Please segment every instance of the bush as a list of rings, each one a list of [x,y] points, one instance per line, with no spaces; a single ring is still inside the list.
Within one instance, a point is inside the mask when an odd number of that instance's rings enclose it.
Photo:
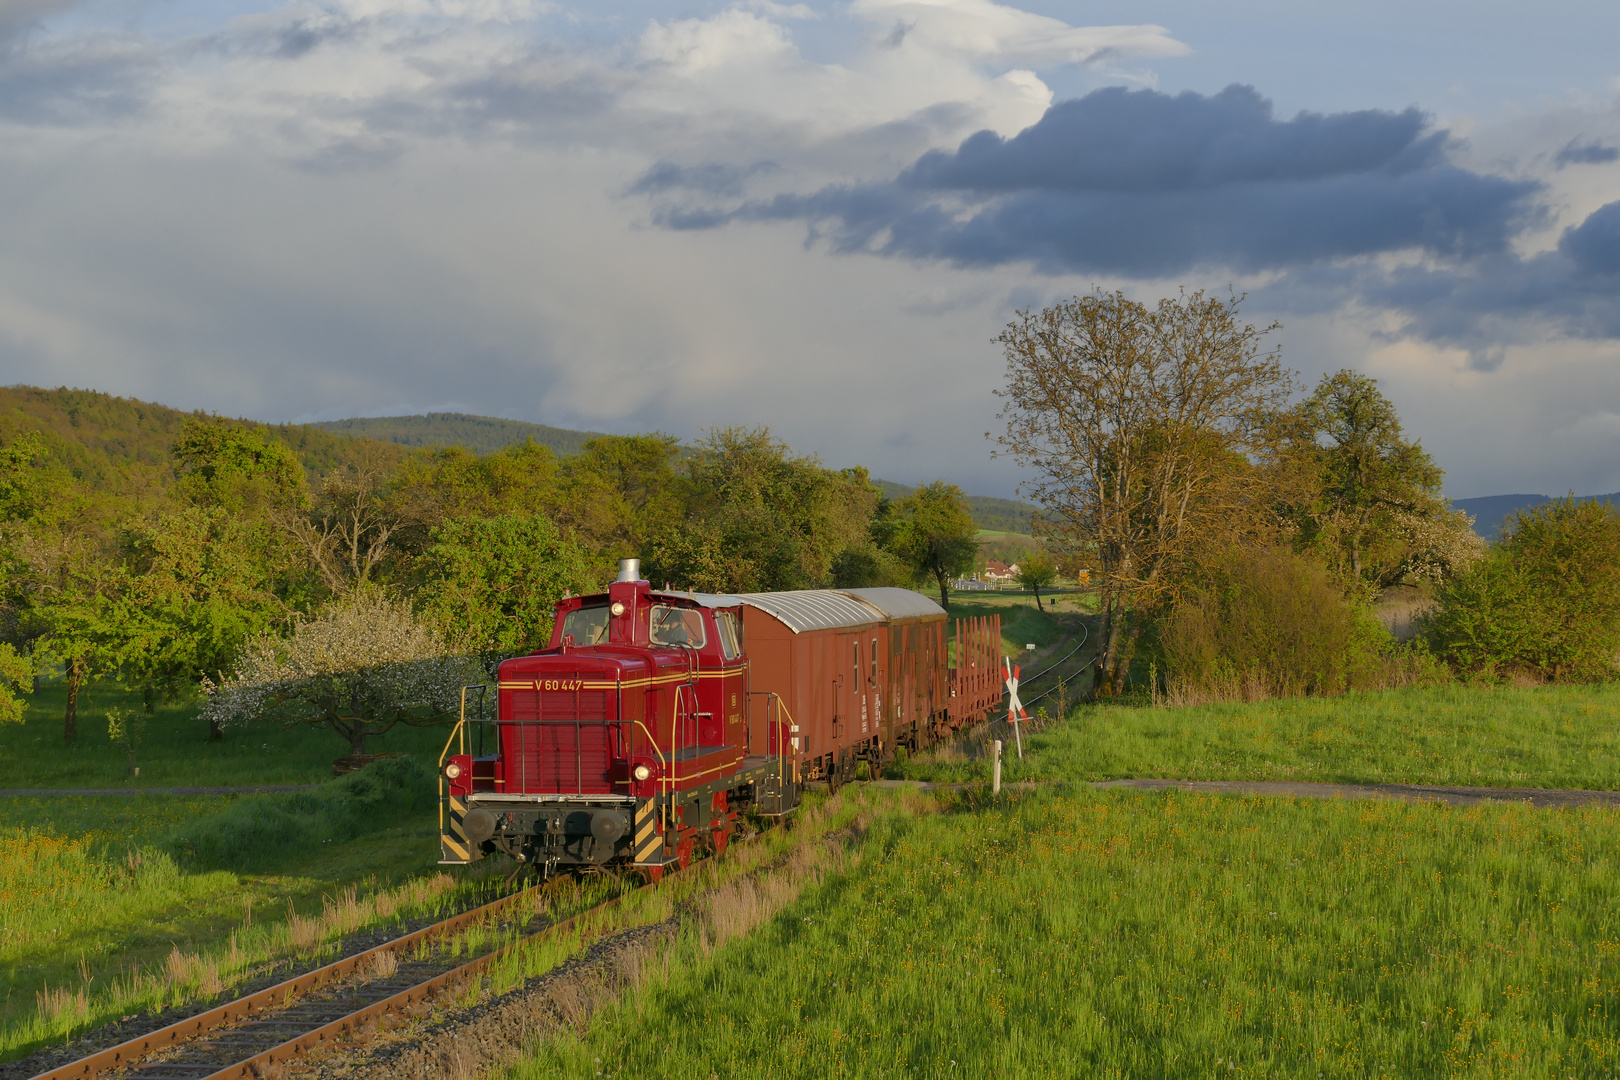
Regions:
[[[1368,614],[1355,608],[1332,582],[1326,567],[1306,557],[1277,548],[1237,550],[1205,575],[1205,580],[1157,623],[1158,653],[1164,665],[1166,695],[1174,705],[1340,693],[1388,684],[1395,644],[1386,630]]]
[[[409,757],[375,761],[361,770],[327,782],[312,790],[244,797],[218,814],[190,822],[160,838],[159,845],[187,869],[252,869],[264,868],[290,852],[306,851],[327,841],[348,841],[369,830],[432,809],[437,796],[433,775]]]
[[[1425,621],[1424,632],[1435,652],[1463,674],[1497,681],[1523,675],[1540,681],[1593,680],[1620,674],[1620,523],[1609,504],[1579,502],[1569,496],[1514,515],[1502,540],[1485,559],[1453,577],[1439,592],[1439,609]]]

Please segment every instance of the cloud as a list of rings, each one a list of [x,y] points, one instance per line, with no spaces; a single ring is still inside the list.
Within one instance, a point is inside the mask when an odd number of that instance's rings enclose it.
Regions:
[[[1599,341],[1620,339],[1620,204],[1620,200],[1600,207],[1579,224],[1564,230],[1555,249],[1523,258],[1507,252],[1460,267],[1403,267],[1388,271],[1368,268],[1357,289],[1369,303],[1400,313],[1405,318],[1396,334],[1469,349],[1471,367],[1492,371],[1501,364],[1506,347],[1559,337]]]
[[[804,220],[838,252],[861,251],[978,266],[1025,262],[1051,273],[1121,273],[1139,277],[1167,276],[1204,266],[1256,271],[1377,253],[1415,250],[1450,256],[1498,253],[1536,212],[1530,201],[1541,185],[1471,172],[1449,162],[1447,133],[1429,131],[1421,113],[1369,111],[1275,119],[1270,103],[1249,87],[1233,86],[1213,96],[1108,88],[1050,107],[1037,123],[1009,138],[983,130],[950,151],[930,150],[889,182],[831,185],[808,195],[788,193],[721,211],[712,206],[665,206],[658,219],[673,228],[709,228],[735,220]]]
[[[80,5],[84,0],[5,0],[0,5],[0,45],[8,43],[15,38],[37,28],[50,16]]]
[[[1606,164],[1620,160],[1620,148],[1604,145],[1594,141],[1581,143],[1577,140],[1572,140],[1555,155],[1555,166],[1561,169],[1569,165],[1582,164]]]

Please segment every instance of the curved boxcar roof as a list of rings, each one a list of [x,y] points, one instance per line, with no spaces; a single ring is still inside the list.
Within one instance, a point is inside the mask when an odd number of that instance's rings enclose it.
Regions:
[[[886,621],[888,617],[883,609],[847,593],[834,590],[799,590],[791,591],[740,594],[736,597],[742,603],[770,614],[796,633],[812,630],[843,628],[869,625]]]
[[[946,615],[945,610],[926,596],[911,590],[892,587],[839,590],[845,594],[855,597],[883,612],[889,619],[908,619],[942,617]]]

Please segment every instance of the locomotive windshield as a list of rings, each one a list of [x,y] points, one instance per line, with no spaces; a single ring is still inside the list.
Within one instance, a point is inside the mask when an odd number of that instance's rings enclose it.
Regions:
[[[651,612],[650,640],[652,644],[686,646],[699,649],[705,644],[706,638],[700,611],[661,605],[654,605]]]
[[[573,610],[564,617],[562,632],[564,636],[572,635],[574,645],[594,645],[606,642],[609,614],[607,605],[594,605]]]

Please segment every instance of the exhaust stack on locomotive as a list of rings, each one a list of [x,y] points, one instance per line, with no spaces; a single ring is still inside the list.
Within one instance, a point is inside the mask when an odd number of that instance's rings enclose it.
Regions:
[[[685,866],[699,850],[723,851],[744,810],[775,817],[792,811],[805,784],[823,782],[833,789],[852,777],[860,760],[879,766],[902,744],[916,749],[976,719],[999,702],[999,619],[961,620],[956,626],[958,667],[946,669],[945,611],[922,595],[902,589],[812,590],[734,596],[654,591],[640,576],[639,560],[625,559],[606,593],[559,601],[549,648],[501,664],[492,718],[462,718],[441,757],[441,863],[466,863],[500,852],[550,873],[572,868],[631,866],[655,881],[670,866]]]

